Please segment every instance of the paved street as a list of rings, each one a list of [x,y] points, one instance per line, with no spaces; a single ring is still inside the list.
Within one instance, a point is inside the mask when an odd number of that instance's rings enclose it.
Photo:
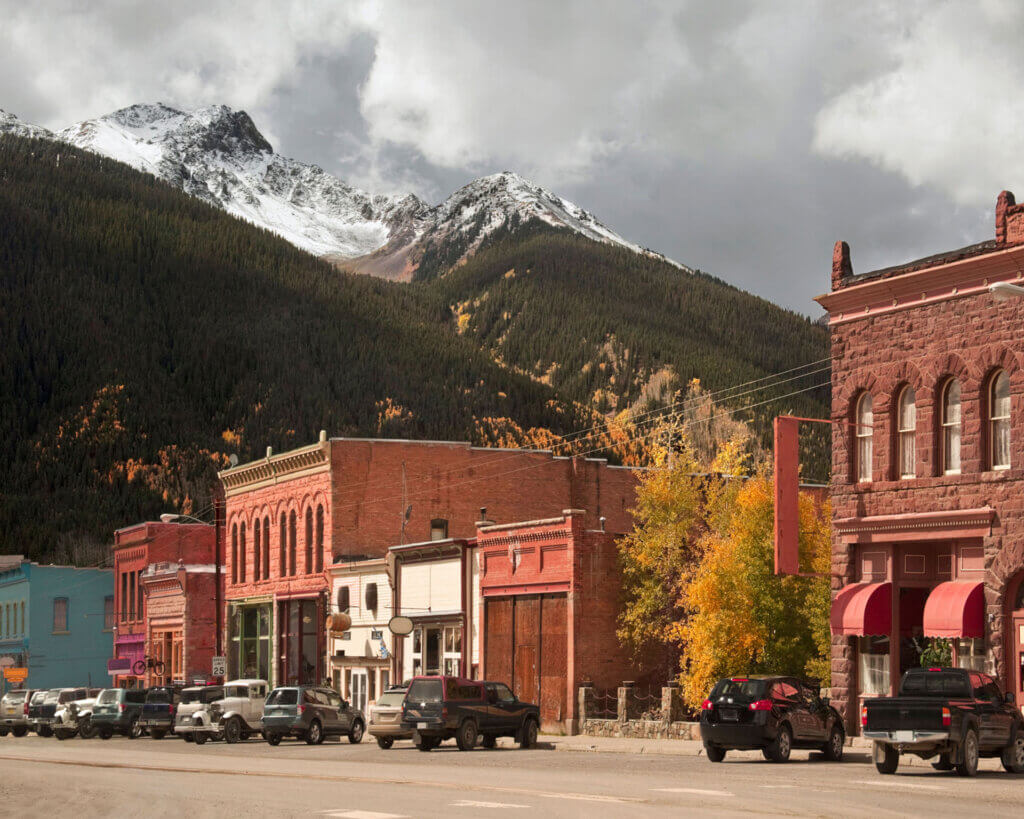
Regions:
[[[740,754],[717,766],[698,756],[608,753],[557,750],[549,743],[525,752],[509,747],[460,754],[451,744],[425,755],[405,742],[384,753],[372,741],[356,746],[333,742],[314,748],[292,741],[273,748],[258,740],[231,746],[218,743],[197,747],[173,739],[58,740],[34,737],[0,739],[0,802],[6,815],[83,817],[139,815],[150,817],[313,816],[383,819],[387,817],[496,816],[537,813],[554,817],[673,816],[687,811],[720,816],[746,815],[947,816],[1021,814],[1022,778],[1008,775],[987,759],[976,781],[935,773],[923,766],[909,766],[894,777],[880,777],[861,750],[852,751],[848,762],[833,765],[799,751],[786,767],[763,762],[758,754]]]

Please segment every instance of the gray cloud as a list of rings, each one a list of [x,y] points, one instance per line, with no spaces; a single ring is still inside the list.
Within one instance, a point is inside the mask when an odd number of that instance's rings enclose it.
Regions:
[[[994,195],[1021,180],[1014,139],[1024,108],[1013,94],[1024,74],[1015,46],[1024,24],[1015,2],[898,2],[834,3],[644,0],[637,2],[410,3],[183,0],[170,9],[122,0],[0,2],[0,106],[30,121],[56,128],[139,101],[161,100],[187,108],[217,102],[248,110],[279,152],[318,164],[373,192],[414,191],[434,201],[475,176],[510,167],[586,207],[623,235],[794,309],[815,314],[812,297],[826,289],[833,240],[850,240],[857,270],[882,266],[991,236]]]

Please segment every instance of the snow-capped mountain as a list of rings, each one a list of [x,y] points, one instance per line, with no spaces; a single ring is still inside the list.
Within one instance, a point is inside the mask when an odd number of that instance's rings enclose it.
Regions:
[[[410,280],[426,258],[433,269],[419,272],[434,276],[473,254],[494,231],[536,219],[598,241],[615,244],[635,252],[663,258],[628,241],[596,220],[590,213],[509,171],[476,179],[433,208],[415,195],[397,196],[373,195],[351,186],[317,166],[277,155],[246,113],[223,106],[211,106],[187,112],[159,103],[134,105],[72,126],[54,134],[0,111],[0,132],[60,139],[78,147],[114,158],[158,177],[230,213],[282,236],[298,247],[360,271],[393,279]]]

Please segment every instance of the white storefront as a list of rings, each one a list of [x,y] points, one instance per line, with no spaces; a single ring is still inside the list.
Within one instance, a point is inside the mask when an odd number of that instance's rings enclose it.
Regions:
[[[344,698],[363,711],[393,682],[392,663],[395,639],[387,626],[393,614],[391,582],[385,557],[333,564],[328,570],[331,581],[331,612],[346,612],[352,619],[352,626],[344,633],[330,633],[328,639],[329,664],[333,685]]]

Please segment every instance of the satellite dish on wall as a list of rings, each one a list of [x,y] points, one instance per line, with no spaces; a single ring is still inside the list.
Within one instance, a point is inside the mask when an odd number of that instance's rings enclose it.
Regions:
[[[413,622],[410,618],[402,616],[395,616],[390,619],[388,626],[390,631],[394,634],[400,636],[404,636],[411,633],[414,626]]]

